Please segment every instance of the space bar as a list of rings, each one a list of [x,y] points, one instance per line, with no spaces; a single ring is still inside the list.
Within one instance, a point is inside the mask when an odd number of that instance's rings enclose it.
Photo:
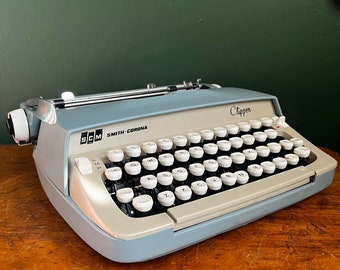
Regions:
[[[168,209],[167,213],[175,222],[175,231],[188,227],[213,218],[232,212],[291,190],[310,182],[310,177],[314,175],[314,171],[309,170],[305,167],[298,167],[285,172],[250,183],[213,195],[175,207]]]

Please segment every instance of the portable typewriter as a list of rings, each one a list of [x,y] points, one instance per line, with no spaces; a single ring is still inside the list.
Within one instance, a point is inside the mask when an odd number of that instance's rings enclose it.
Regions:
[[[250,222],[302,200],[324,189],[331,184],[337,162],[319,149],[288,125],[281,111],[277,98],[268,94],[236,88],[222,88],[217,85],[198,82],[158,87],[151,83],[144,89],[75,97],[71,92],[66,92],[58,99],[35,98],[22,103],[19,109],[8,113],[7,127],[18,145],[34,144],[33,155],[41,183],[50,201],[65,220],[82,239],[103,256],[118,262],[134,262],[147,260],[167,254]]]

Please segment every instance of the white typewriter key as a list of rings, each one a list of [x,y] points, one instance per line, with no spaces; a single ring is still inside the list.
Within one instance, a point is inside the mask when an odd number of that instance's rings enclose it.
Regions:
[[[240,131],[243,132],[249,132],[250,128],[251,130],[251,125],[247,122],[238,122],[237,124],[239,128]]]
[[[293,166],[298,164],[299,160],[299,157],[297,155],[293,154],[286,154],[284,157],[287,161],[289,165],[293,165]]]
[[[210,155],[214,155],[216,154],[218,150],[218,146],[214,143],[207,143],[203,145],[204,152]]]
[[[156,187],[157,185],[157,180],[156,176],[152,175],[145,175],[140,178],[140,184],[144,187],[142,188],[148,189],[152,189]]]
[[[183,147],[187,145],[187,137],[182,135],[177,135],[173,137],[173,142],[176,146],[181,147]]]
[[[142,166],[145,168],[143,169],[150,170],[156,170],[158,166],[158,160],[154,157],[150,157],[148,158],[144,158],[142,161]]]
[[[141,147],[144,153],[149,154],[154,154],[157,150],[157,144],[155,142],[149,141],[151,142],[143,142]]]
[[[265,129],[264,131],[268,138],[271,139],[275,139],[277,137],[278,133],[275,129],[269,128],[271,129]]]
[[[296,147],[303,146],[304,141],[303,140],[303,139],[295,137],[293,138],[292,138],[289,140],[293,142],[293,146]]]
[[[177,150],[176,152],[175,150],[174,156],[177,161],[182,162],[187,162],[189,160],[190,156],[190,155],[189,151],[185,150]]]
[[[286,159],[281,157],[276,157],[278,158],[274,158],[272,161],[275,165],[277,169],[282,170],[284,170],[285,169],[287,165],[287,161]]]
[[[249,146],[253,145],[255,141],[255,137],[253,135],[249,134],[244,134],[246,135],[242,135],[241,137],[243,141],[244,144]]]
[[[141,154],[141,149],[139,145],[128,145],[130,146],[126,146],[125,149],[126,154],[130,157],[139,157]]]
[[[276,167],[274,163],[270,161],[263,161],[265,162],[261,162],[261,164],[260,164],[263,169],[263,172],[267,174],[273,174],[275,170]]]
[[[159,203],[163,206],[168,207],[173,205],[175,201],[175,197],[174,192],[166,190],[168,191],[163,191],[159,193],[158,192],[157,198]]]
[[[194,147],[190,147],[189,150],[190,156],[194,158],[199,159],[203,157],[204,153],[204,151],[202,147],[196,146]]]
[[[107,156],[110,161],[113,162],[119,162],[123,160],[124,156],[124,152],[120,149],[112,149],[107,152]]]
[[[192,133],[188,133],[187,136],[188,139],[190,143],[195,144],[197,144],[201,142],[201,136],[200,134],[195,132],[190,132]]]
[[[207,183],[201,180],[197,181],[192,182],[191,186],[192,192],[196,194],[197,195],[205,195],[207,193],[208,187]]]
[[[214,132],[212,130],[206,129],[205,130],[201,130],[200,133],[203,140],[213,140],[214,136]]]
[[[158,146],[161,148],[159,149],[166,150],[171,150],[173,145],[173,143],[171,139],[167,138],[162,138],[164,139],[159,139],[158,142]]]
[[[270,152],[276,154],[274,153],[279,153],[281,150],[281,146],[280,144],[275,142],[270,142],[272,143],[268,143],[267,146],[269,148]]]
[[[262,124],[263,123],[259,120],[255,119],[251,120],[249,120],[249,122],[251,126],[252,129],[257,129],[261,128]]]
[[[263,157],[267,157],[269,154],[270,153],[270,149],[266,146],[258,146],[254,149],[257,151],[258,156]]]
[[[217,157],[217,161],[220,167],[224,168],[228,168],[230,167],[232,163],[232,159],[228,156],[226,155],[222,155],[224,156],[219,156]]]
[[[218,168],[218,166],[219,166],[217,161],[213,159],[203,160],[203,165],[206,171],[211,172],[216,172]]]
[[[113,181],[117,181],[121,179],[122,175],[122,171],[120,167],[112,167],[105,170],[105,175],[107,179]]]
[[[185,181],[187,179],[188,175],[188,171],[183,167],[178,167],[180,168],[176,168],[172,170],[172,174],[174,179],[178,181]]]
[[[177,198],[183,201],[186,201],[190,199],[192,195],[192,191],[190,187],[186,185],[181,185],[183,186],[176,187],[175,190],[175,194]]]
[[[153,206],[153,200],[151,196],[146,194],[142,195],[140,195],[134,198],[133,199],[132,204],[134,208],[140,212],[147,212],[151,210]]]
[[[167,171],[163,171],[165,172],[159,172],[157,175],[157,179],[159,184],[164,186],[168,186],[172,184],[173,180],[173,175],[169,172]]]
[[[245,155],[243,153],[239,152],[232,152],[230,156],[233,162],[233,163],[238,164],[243,164],[245,160]]]
[[[246,184],[248,182],[249,178],[249,176],[247,172],[242,170],[240,170],[233,173],[235,174],[237,183],[242,184]]]
[[[222,180],[218,177],[214,176],[212,177],[208,177],[206,180],[207,185],[210,190],[217,191],[221,189],[222,185]]]
[[[265,132],[257,131],[258,132],[254,132],[253,135],[254,136],[256,141],[259,142],[264,142],[267,138],[267,136]]]
[[[222,138],[226,136],[227,135],[227,131],[226,128],[222,127],[217,127],[213,128],[214,133],[216,137]]]
[[[123,203],[127,203],[131,202],[134,196],[134,193],[132,189],[133,188],[127,187],[126,188],[118,189],[116,193],[116,196],[119,202]]]
[[[202,176],[204,173],[205,169],[203,165],[204,164],[198,163],[194,163],[189,165],[189,171],[192,175],[197,176]]]
[[[262,126],[267,127],[271,127],[273,124],[273,119],[269,117],[263,117],[261,118],[260,118],[262,125]]]
[[[257,154],[256,150],[250,148],[248,149],[243,150],[243,152],[242,152],[245,156],[246,160],[252,161],[256,159],[257,158]]]
[[[158,160],[161,165],[166,166],[172,166],[174,162],[174,158],[172,154],[168,153],[164,154],[159,155]]]
[[[263,167],[258,164],[252,164],[247,167],[247,172],[248,170],[249,175],[256,177],[260,177],[262,175],[263,171]]]
[[[281,140],[279,142],[283,149],[286,150],[291,150],[293,147],[293,142],[289,140],[285,139]]]
[[[127,174],[132,175],[136,175],[140,174],[141,170],[141,165],[140,163],[136,161],[131,161],[133,162],[129,162],[124,165],[124,168]]]
[[[231,186],[235,185],[235,184],[237,180],[236,175],[234,173],[230,172],[226,172],[226,173],[221,174],[221,179],[224,185]]]
[[[243,144],[243,140],[239,137],[233,137],[229,139],[229,141],[232,147],[236,149],[241,148]]]
[[[227,140],[220,140],[216,142],[217,146],[220,151],[225,151],[225,152],[229,151],[231,147],[231,143]]]
[[[310,154],[310,152],[311,152],[309,148],[301,146],[297,147],[294,150],[294,154],[301,158],[308,158]]]
[[[226,125],[226,127],[228,135],[234,135],[238,134],[239,130],[239,127],[237,125],[233,124],[228,124],[230,125]]]

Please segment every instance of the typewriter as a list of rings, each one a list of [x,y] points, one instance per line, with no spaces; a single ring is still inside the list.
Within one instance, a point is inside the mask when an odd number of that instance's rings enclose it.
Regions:
[[[203,83],[199,80],[159,87],[148,83],[147,88],[75,97],[72,92],[64,92],[60,98],[53,99],[33,98],[21,104],[19,109],[8,112],[7,127],[18,145],[34,144],[33,156],[41,184],[51,203],[74,231],[90,246],[105,257],[118,262],[139,262],[165,255],[248,223],[300,201],[324,189],[331,184],[336,166],[336,161],[311,143],[288,124],[275,96],[254,91]]]

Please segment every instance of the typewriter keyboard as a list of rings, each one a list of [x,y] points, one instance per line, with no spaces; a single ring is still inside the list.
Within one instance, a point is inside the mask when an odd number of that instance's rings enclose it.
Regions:
[[[143,217],[165,212],[174,207],[229,190],[238,188],[257,181],[266,181],[266,177],[288,171],[296,167],[310,164],[313,160],[310,149],[304,145],[303,139],[279,134],[273,125],[273,118],[265,117],[258,120],[254,120],[196,131],[157,139],[108,150],[104,181],[107,190],[113,200],[124,214],[131,217]]]

